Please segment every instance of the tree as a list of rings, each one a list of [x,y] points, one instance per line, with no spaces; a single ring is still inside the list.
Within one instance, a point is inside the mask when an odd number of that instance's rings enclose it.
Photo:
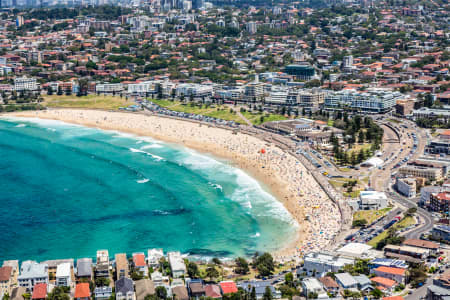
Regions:
[[[238,274],[244,275],[248,273],[249,271],[249,267],[248,263],[244,258],[240,257],[237,257],[235,261],[236,266],[235,271]]]
[[[47,89],[47,95],[53,95],[53,90],[51,86],[48,86]]]
[[[260,256],[256,256],[253,262],[253,266],[257,269],[261,276],[267,276],[271,275],[275,268],[273,258],[271,254],[267,252]]]
[[[285,276],[285,283],[290,286],[293,286],[294,281],[294,277],[292,273],[290,272],[288,273],[286,273]]]
[[[206,274],[209,279],[212,280],[215,278],[219,277],[219,273],[217,269],[213,266],[209,266],[206,270]]]
[[[412,287],[416,288],[417,287],[425,282],[427,277],[427,270],[426,266],[422,263],[418,264],[414,264],[410,266],[409,271],[409,279]]]
[[[199,273],[199,270],[197,264],[193,262],[189,262],[187,267],[187,271],[190,278],[197,278]]]
[[[383,297],[383,292],[377,288],[374,289],[374,290],[369,293],[376,299],[381,299],[379,298]]]
[[[256,290],[254,286],[253,286],[251,290],[250,296],[250,300],[255,300],[257,299],[256,294]]]
[[[359,219],[357,220],[353,220],[352,225],[354,227],[362,227],[366,225],[367,225],[367,220],[365,219]]]
[[[158,299],[167,299],[167,292],[166,288],[162,286],[157,286],[155,290],[155,294]]]
[[[273,298],[272,292],[269,286],[266,286],[265,291],[263,295],[263,298],[261,299],[266,300],[272,300]]]
[[[95,279],[95,282],[96,286],[109,286],[110,282],[111,281],[107,278],[103,277],[99,277]]]
[[[212,262],[216,265],[221,265],[222,263],[220,259],[216,257],[215,256],[212,260]]]

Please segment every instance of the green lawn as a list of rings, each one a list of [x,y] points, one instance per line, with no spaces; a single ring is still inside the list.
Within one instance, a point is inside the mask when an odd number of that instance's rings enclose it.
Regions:
[[[256,113],[245,111],[247,112],[242,112],[242,115],[246,118],[254,125],[259,125],[266,122],[271,122],[276,121],[287,120],[286,116],[276,114],[272,114],[260,113],[261,112]],[[261,116],[263,116],[263,120],[261,120]]]
[[[367,210],[359,211],[355,212],[353,216],[353,220],[367,220],[367,224],[370,224],[377,219],[383,216],[389,211],[393,208],[389,207],[388,207],[380,210]]]
[[[184,104],[178,101],[164,100],[152,99],[148,99],[161,107],[164,107],[174,111],[197,114],[212,117],[223,119],[223,120],[234,121],[238,123],[245,124],[245,120],[240,117],[236,112],[238,108],[234,107],[216,105],[212,105],[208,107],[206,105],[198,106],[199,105]],[[257,113],[253,113],[246,111],[241,114],[250,121],[254,125],[261,125],[261,116],[264,116],[263,122],[266,122],[282,120],[286,120],[287,118],[281,115],[273,114]],[[235,112],[230,112],[230,108],[234,111]]]
[[[400,230],[401,229],[409,226],[415,224],[415,219],[412,217],[406,217],[393,226],[396,230]],[[382,233],[375,237],[367,243],[369,245],[375,248],[380,241],[387,237],[387,230],[386,230],[382,232]]]
[[[126,100],[126,97],[121,98],[117,96],[111,96],[99,95],[92,94],[86,96],[78,97],[75,95],[68,96],[66,95],[57,96],[59,95],[50,95],[44,96],[44,100],[43,105],[49,107],[77,108],[86,108],[99,109],[116,110],[122,107],[126,107],[135,103],[130,99]]]
[[[387,121],[398,124],[403,122],[400,122],[402,121],[395,119],[390,119],[392,118],[388,119],[387,120]]]
[[[360,191],[362,190],[353,190],[353,191],[349,193],[347,192],[343,192],[343,196],[348,197],[355,198],[359,197]]]

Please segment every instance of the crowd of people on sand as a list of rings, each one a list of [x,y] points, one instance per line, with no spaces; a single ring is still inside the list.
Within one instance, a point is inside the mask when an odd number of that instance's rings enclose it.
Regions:
[[[294,257],[298,257],[307,252],[323,249],[333,240],[340,228],[341,219],[338,207],[330,199],[303,164],[296,158],[274,145],[255,137],[209,126],[200,126],[196,123],[139,114],[108,112],[102,111],[57,109],[45,111],[19,113],[23,116],[36,117],[52,119],[107,129],[111,129],[145,135],[172,142],[180,142],[190,147],[212,152],[220,156],[228,157],[237,162],[241,167],[256,170],[271,188],[278,195],[282,195],[284,199],[280,199],[289,211],[296,219],[304,233],[300,240],[293,248],[277,254],[277,258],[281,260],[287,260]]]

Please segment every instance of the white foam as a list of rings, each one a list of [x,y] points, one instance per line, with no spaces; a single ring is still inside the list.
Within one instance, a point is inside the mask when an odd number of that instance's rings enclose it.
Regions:
[[[130,151],[136,153],[142,153],[152,157],[153,158],[159,161],[162,160],[164,160],[164,158],[160,156],[156,155],[153,154],[142,150],[133,148],[129,148]]]
[[[255,238],[260,237],[260,233],[258,232],[256,233],[255,234],[250,236],[251,238]]]
[[[142,150],[147,149],[162,148],[163,148],[163,146],[159,144],[155,144],[157,143],[153,144],[147,145],[141,147],[140,149]]]
[[[208,182],[208,184],[214,188],[219,190],[222,191],[223,189],[223,188],[220,184]]]
[[[18,128],[22,127],[26,127],[26,124],[19,124],[14,127],[20,127]]]
[[[142,184],[150,181],[148,180],[150,179],[144,178],[146,179],[137,180],[137,183]]]

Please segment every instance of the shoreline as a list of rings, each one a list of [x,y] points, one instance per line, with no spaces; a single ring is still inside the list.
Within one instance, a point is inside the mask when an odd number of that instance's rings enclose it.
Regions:
[[[279,148],[253,136],[241,133],[233,134],[230,130],[192,122],[136,113],[116,112],[98,110],[76,109],[53,109],[41,111],[16,112],[5,114],[11,116],[57,120],[69,123],[107,130],[113,130],[142,136],[146,136],[166,142],[180,144],[191,149],[229,160],[234,166],[243,170],[267,187],[272,195],[281,203],[298,224],[295,238],[285,243],[280,249],[272,252],[275,258],[280,261],[287,261],[300,256],[299,248],[306,251],[323,249],[339,229],[339,212],[336,206],[326,195],[304,166],[295,158]],[[329,213],[327,221],[322,219],[327,212],[323,208],[327,209]],[[261,149],[265,149],[266,153],[259,153]]]

